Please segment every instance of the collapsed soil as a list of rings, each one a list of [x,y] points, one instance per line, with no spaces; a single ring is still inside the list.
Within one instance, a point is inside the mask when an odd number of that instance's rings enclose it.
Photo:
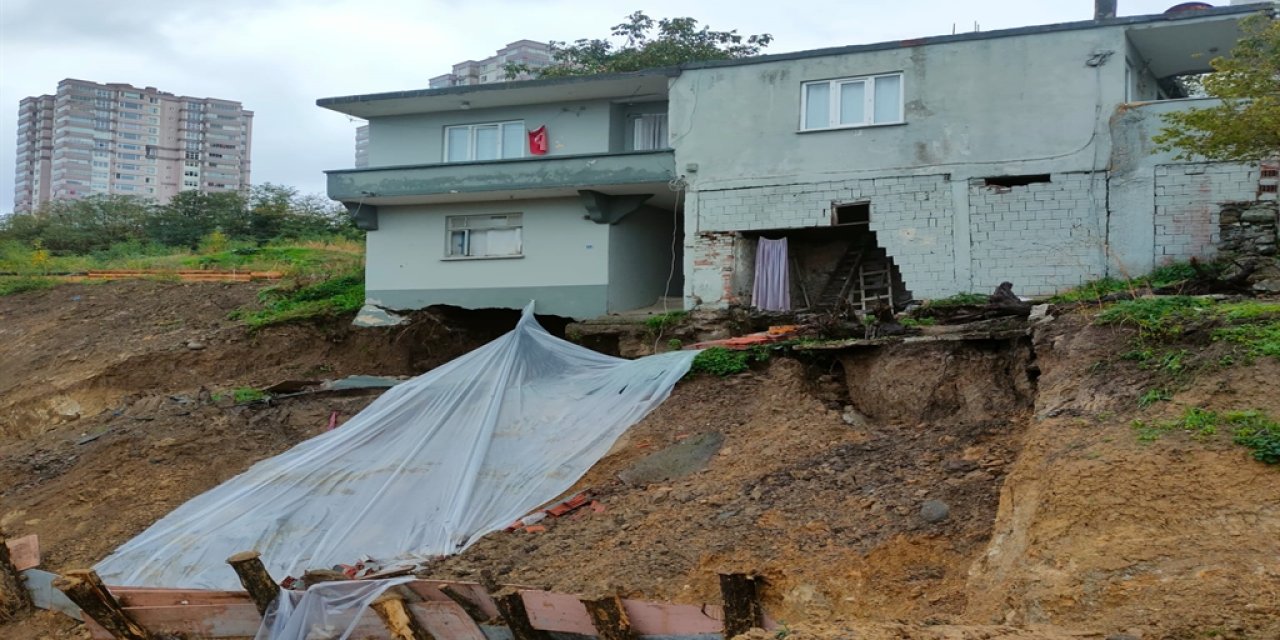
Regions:
[[[1269,359],[1201,372],[1167,402],[1140,410],[1135,400],[1154,384],[1153,373],[1117,359],[1131,337],[1121,330],[1094,327],[1085,313],[1059,317],[1028,339],[882,347],[833,357],[778,358],[744,375],[686,380],[579,482],[601,505],[543,522],[544,533],[495,532],[460,555],[429,565],[426,575],[476,580],[486,570],[500,581],[592,595],[608,592],[678,602],[718,602],[717,572],[740,571],[763,575],[766,611],[792,626],[795,638],[1047,638],[1124,632],[1141,638],[1280,637],[1280,475],[1223,439],[1198,441],[1173,433],[1154,443],[1138,443],[1129,423],[1175,416],[1187,405],[1219,410],[1262,409],[1280,417],[1280,364]],[[39,534],[48,570],[88,567],[173,508],[260,460],[325,430],[335,410],[341,424],[374,396],[299,398],[239,407],[219,393],[294,378],[416,374],[474,348],[503,330],[493,323],[458,328],[425,313],[407,327],[352,331],[342,321],[248,332],[226,314],[255,300],[256,286],[123,282],[72,286],[0,298],[0,531],[8,536]],[[635,486],[618,476],[664,448],[713,432],[725,440],[704,468],[679,478]],[[78,637],[83,629],[53,614],[39,613],[0,629],[4,638]]]

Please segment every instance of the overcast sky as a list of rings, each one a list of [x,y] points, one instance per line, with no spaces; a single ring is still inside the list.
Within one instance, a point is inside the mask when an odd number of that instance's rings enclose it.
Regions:
[[[801,2],[747,0],[597,0],[590,2],[559,0],[37,0],[0,0],[0,214],[12,210],[17,108],[22,97],[52,93],[62,78],[152,86],[177,94],[238,100],[254,112],[252,180],[290,185],[308,193],[324,193],[323,170],[352,167],[355,121],[315,106],[319,97],[426,88],[430,77],[448,72],[455,61],[486,58],[506,43],[524,38],[547,41],[607,36],[610,27],[638,8],[655,17],[690,16],[715,29],[736,29],[742,34],[770,33],[776,38],[766,52],[772,53],[945,34],[972,30],[975,22],[984,30],[1089,19],[1094,5],[1088,0],[812,0]],[[1119,0],[1120,15],[1159,13],[1178,0]]]

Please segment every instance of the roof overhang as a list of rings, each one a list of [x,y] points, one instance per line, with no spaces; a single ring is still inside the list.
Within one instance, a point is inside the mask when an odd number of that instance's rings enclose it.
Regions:
[[[318,106],[356,117],[364,118],[515,106],[573,101],[608,100],[642,101],[667,99],[669,79],[679,73],[678,69],[668,68],[635,72],[521,81],[326,98],[317,100]]]
[[[1210,61],[1215,57],[1228,55],[1242,35],[1240,21],[1255,13],[1216,15],[1197,18],[1187,16],[1184,20],[1137,24],[1130,26],[1126,31],[1129,40],[1154,76],[1158,78],[1201,73],[1212,71]],[[1187,12],[1193,16],[1200,12]]]

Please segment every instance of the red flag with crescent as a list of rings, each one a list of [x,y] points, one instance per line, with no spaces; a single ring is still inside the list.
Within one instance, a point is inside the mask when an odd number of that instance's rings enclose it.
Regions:
[[[532,155],[543,155],[547,154],[549,147],[547,134],[545,124],[536,129],[528,132],[529,144],[529,150]]]

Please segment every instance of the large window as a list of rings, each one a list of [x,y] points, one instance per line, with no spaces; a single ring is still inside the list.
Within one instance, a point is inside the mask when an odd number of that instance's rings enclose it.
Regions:
[[[633,150],[640,151],[665,149],[669,148],[667,114],[645,114],[633,116]]]
[[[801,130],[816,130],[902,123],[904,119],[903,110],[903,77],[901,73],[808,82],[802,84],[802,113]]]
[[[525,156],[527,141],[523,120],[509,122],[491,123],[451,126],[445,128],[445,162],[481,161],[508,158],[520,158]]]
[[[448,239],[447,258],[517,257],[522,255],[522,215],[517,213],[507,214],[456,216],[447,216]]]

